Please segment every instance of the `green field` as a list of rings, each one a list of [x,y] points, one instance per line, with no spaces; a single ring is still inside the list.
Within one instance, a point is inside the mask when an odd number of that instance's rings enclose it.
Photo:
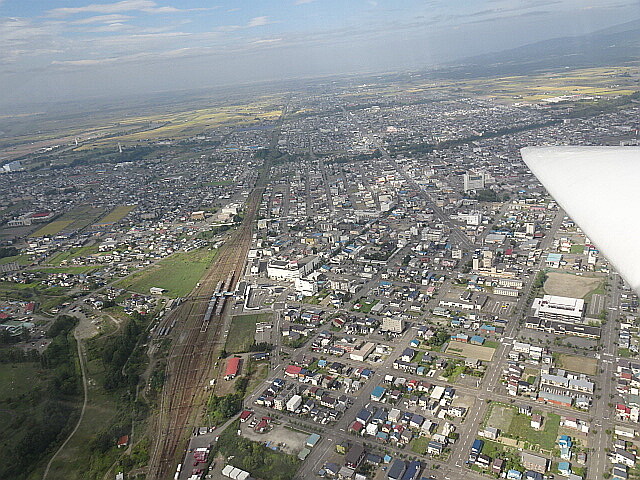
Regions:
[[[106,225],[113,224],[119,221],[127,215],[138,206],[136,205],[125,205],[123,206],[118,206],[108,214],[97,222],[95,222],[99,225]]]
[[[560,421],[560,416],[552,413],[545,413],[543,416],[543,429],[539,431],[534,429],[530,425],[531,417],[526,415],[518,414],[514,415],[509,428],[508,433],[513,436],[537,446],[544,450],[551,451],[555,448],[557,439]]]
[[[582,254],[584,249],[584,245],[580,244],[574,244],[576,245],[572,245],[571,248],[570,253],[573,254]]]
[[[158,287],[167,290],[166,295],[172,298],[185,296],[191,292],[213,261],[218,251],[203,248],[189,252],[178,252],[157,263],[118,282],[119,287],[140,293],[148,294],[151,287]]]
[[[10,264],[8,263],[16,262],[20,265],[28,265],[31,263],[30,259],[28,255],[14,255],[16,256],[5,257],[0,259],[0,265]]]
[[[267,321],[271,318],[271,314],[255,314],[236,316],[233,317],[225,348],[228,353],[238,353],[247,352],[253,343],[256,329],[256,323]]]

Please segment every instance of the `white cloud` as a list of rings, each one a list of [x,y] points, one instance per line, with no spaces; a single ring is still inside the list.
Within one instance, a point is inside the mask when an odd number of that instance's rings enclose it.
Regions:
[[[129,11],[150,9],[157,8],[157,3],[150,0],[123,0],[115,3],[103,4],[92,4],[81,7],[65,7],[53,9],[48,12],[48,16],[61,17],[85,13],[96,13],[109,14]]]
[[[109,15],[102,15],[94,16],[82,19],[76,20],[70,23],[74,25],[83,25],[97,23],[104,23],[108,24],[116,22],[122,22],[130,19],[134,17],[126,15],[116,14],[111,14]]]
[[[266,25],[270,23],[267,16],[259,16],[259,17],[255,17],[250,20],[247,25],[248,28],[251,28]]]
[[[294,3],[294,5],[299,5],[308,4],[313,2],[316,0],[296,0]]]
[[[219,6],[184,9],[180,9],[172,6],[159,6],[156,1],[148,0],[122,0],[114,3],[92,4],[80,7],[65,7],[52,9],[47,12],[48,16],[55,17],[65,17],[80,14],[115,14],[124,12],[137,11],[154,14],[200,11],[208,11],[220,8]]]
[[[262,39],[256,40],[251,42],[251,45],[257,45],[255,46],[264,45],[269,45],[278,44],[282,42],[284,38],[273,38],[269,39]]]

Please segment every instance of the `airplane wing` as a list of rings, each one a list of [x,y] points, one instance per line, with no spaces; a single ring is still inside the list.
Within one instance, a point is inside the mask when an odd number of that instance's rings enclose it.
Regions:
[[[521,150],[522,158],[534,174],[558,203],[586,234],[633,289],[640,294],[640,147],[570,147],[526,147]]]

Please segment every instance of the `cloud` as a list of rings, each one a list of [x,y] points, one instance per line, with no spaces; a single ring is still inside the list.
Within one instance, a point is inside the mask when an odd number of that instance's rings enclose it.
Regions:
[[[116,14],[112,14],[108,15],[99,15],[77,20],[69,23],[75,25],[86,25],[96,23],[104,23],[109,24],[117,22],[122,22],[130,19],[134,17],[126,15]]]
[[[308,4],[313,2],[316,0],[296,0],[294,3],[294,5],[299,5]]]
[[[123,0],[115,3],[105,4],[92,4],[80,7],[65,7],[53,9],[48,12],[48,15],[54,17],[62,17],[84,13],[96,13],[109,14],[130,11],[150,9],[157,8],[157,3],[150,0]]]
[[[247,25],[248,28],[251,28],[266,25],[270,23],[267,16],[259,16],[259,17],[255,17],[250,20]]]
[[[48,11],[47,15],[51,17],[65,17],[80,14],[115,14],[124,12],[139,11],[154,14],[201,11],[208,11],[220,8],[219,6],[184,9],[180,9],[172,6],[159,6],[154,0],[123,0],[114,3],[92,4],[80,7],[68,7],[56,8]]]

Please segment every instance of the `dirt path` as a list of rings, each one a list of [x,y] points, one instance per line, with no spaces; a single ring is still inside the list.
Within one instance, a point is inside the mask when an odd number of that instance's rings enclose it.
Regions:
[[[83,344],[74,331],[74,338],[76,339],[78,356],[81,368],[84,398],[80,416],[73,430],[54,454],[49,461],[42,478],[46,480],[52,464],[58,455],[66,446],[77,431],[83,419],[86,409],[88,401],[88,385],[86,372],[86,368],[83,350]]]

